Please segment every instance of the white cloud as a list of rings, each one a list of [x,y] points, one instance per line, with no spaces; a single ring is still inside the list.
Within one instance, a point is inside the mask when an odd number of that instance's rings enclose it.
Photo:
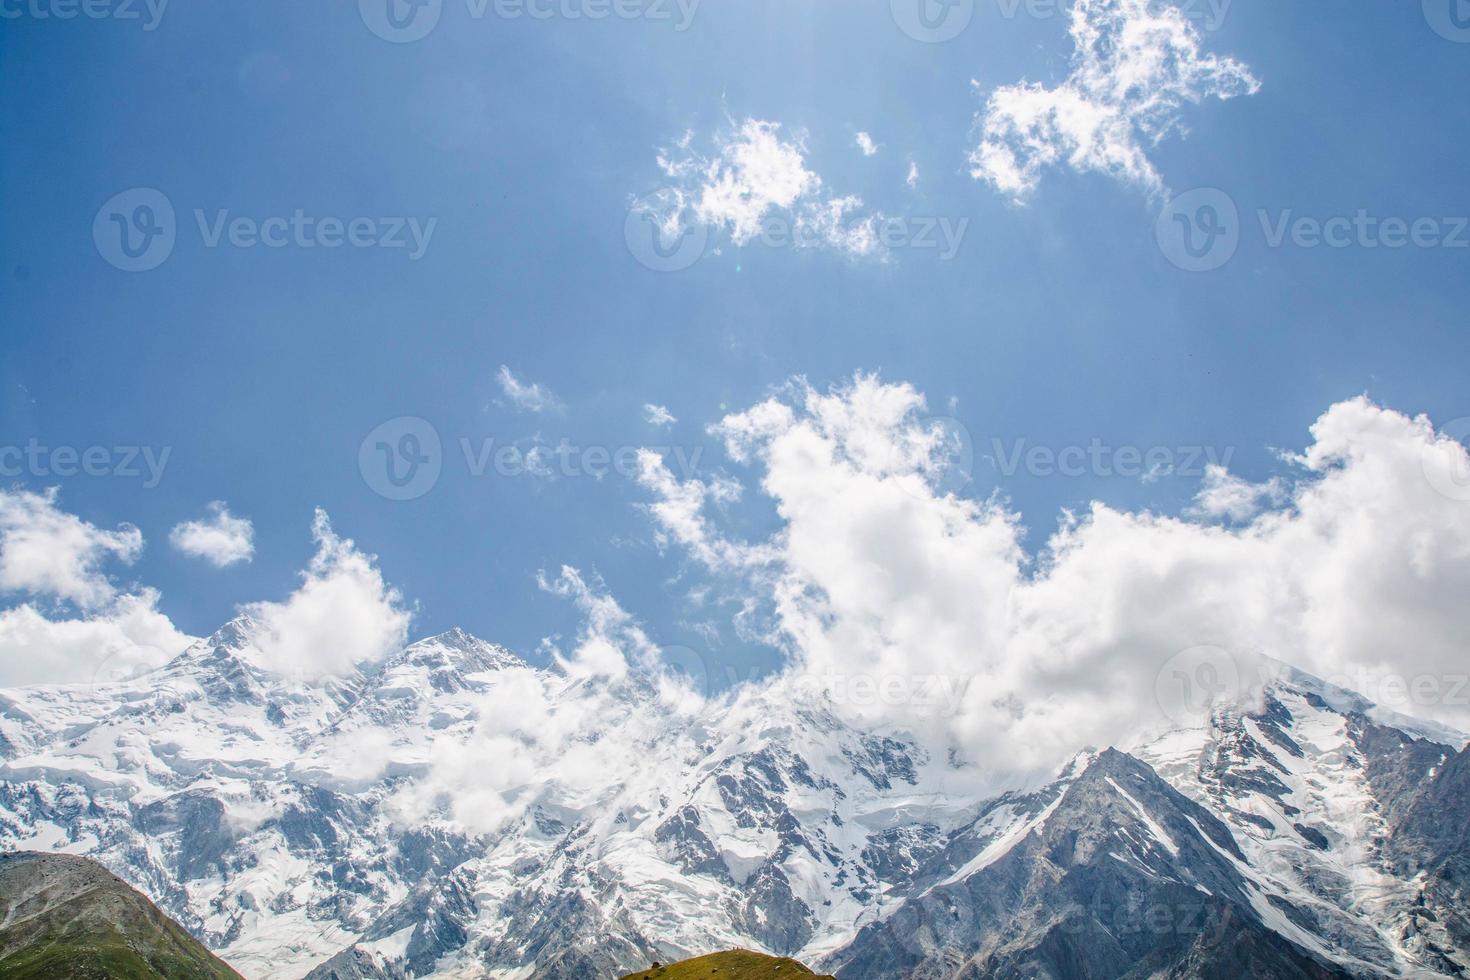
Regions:
[[[118,592],[101,567],[109,559],[131,564],[143,550],[143,537],[138,528],[125,524],[113,531],[104,530],[57,508],[58,491],[54,488],[43,493],[0,490],[0,592],[18,592],[70,602],[85,610],[101,607],[112,600]]]
[[[158,593],[148,588],[133,594],[122,593],[103,569],[108,560],[131,564],[143,550],[143,538],[138,528],[125,524],[113,531],[103,530],[59,508],[56,489],[39,494],[22,491],[0,491],[0,592],[26,594],[30,600],[0,611],[0,686],[102,682],[160,665],[183,650],[193,639],[182,633],[157,609]]]
[[[0,688],[39,684],[108,683],[158,667],[183,651],[195,639],[177,630],[169,619],[156,608],[158,593],[144,589],[140,594],[119,596],[106,607],[88,618],[52,619],[29,603],[0,611]]]
[[[224,502],[216,501],[208,505],[209,516],[206,520],[188,521],[175,526],[170,533],[170,542],[174,548],[185,554],[202,558],[218,568],[251,561],[254,552],[253,527],[251,520],[232,516]]]
[[[934,492],[932,430],[921,424],[925,401],[914,389],[864,376],[826,394],[801,385],[718,424],[732,459],[754,463],[781,522],[775,535],[749,544],[722,535],[709,484],[676,480],[649,458],[643,481],[656,498],[649,509],[660,528],[730,589],[770,608],[773,636],[788,656],[790,675],[824,680],[946,678],[959,697],[941,706],[913,701],[838,705],[856,721],[915,732],[996,774],[1045,771],[1084,746],[1121,743],[1151,720],[1166,721],[1155,696],[1159,677],[1182,651],[1213,644],[1235,658],[1243,692],[1251,688],[1266,655],[1358,689],[1397,711],[1470,726],[1470,706],[1450,698],[1405,704],[1388,680],[1429,678],[1432,689],[1449,695],[1466,671],[1463,644],[1470,622],[1470,506],[1439,492],[1424,474],[1427,459],[1451,473],[1470,465],[1463,447],[1436,434],[1427,420],[1408,418],[1360,399],[1333,406],[1312,428],[1313,441],[1279,491],[1256,493],[1253,504],[1269,508],[1252,519],[1238,506],[1239,526],[1115,510],[1102,504],[1066,521],[1034,560],[1023,551],[1020,518],[1002,506]],[[1235,507],[1236,488],[1216,502]],[[1217,473],[1215,488],[1233,485]]]
[[[906,180],[907,186],[911,189],[916,189],[920,181],[920,172],[917,163],[911,160],[909,164]]]
[[[716,136],[712,155],[695,150],[693,134],[686,134],[675,146],[659,153],[658,165],[670,182],[641,206],[657,221],[666,237],[673,238],[695,225],[704,225],[727,232],[736,247],[748,245],[780,223],[782,240],[801,248],[824,247],[855,256],[873,256],[881,252],[878,230],[884,216],[866,210],[861,197],[828,194],[821,177],[807,167],[805,137],[800,133],[785,138],[780,123],[749,119]]]
[[[1079,172],[1099,172],[1159,194],[1164,183],[1148,156],[1148,150],[1181,127],[1181,109],[1209,98],[1225,99],[1258,91],[1259,83],[1246,66],[1233,59],[1202,53],[1199,34],[1181,10],[1160,0],[1074,0],[1070,32],[1075,49],[1068,77],[1055,87],[1025,82],[996,89],[976,122],[982,137],[969,156],[972,175],[1019,199],[1034,191],[1045,168],[1066,165]]]
[[[563,411],[564,405],[549,389],[538,383],[526,383],[517,378],[506,365],[501,365],[497,373],[497,380],[505,397],[513,408],[520,411],[538,413]]]
[[[1285,497],[1285,489],[1280,478],[1275,478],[1263,484],[1254,484],[1233,475],[1223,466],[1212,464],[1207,466],[1205,476],[1190,513],[1204,517],[1227,518],[1239,523],[1255,517],[1265,506],[1279,502]]]
[[[855,144],[865,157],[874,157],[878,152],[880,147],[874,140],[870,134],[864,131],[860,131],[856,134]]]
[[[374,556],[358,551],[353,541],[336,536],[326,514],[318,509],[312,526],[318,550],[304,573],[301,587],[283,602],[258,602],[242,607],[242,612],[257,623],[252,656],[260,666],[277,673],[314,679],[346,675],[359,665],[377,662],[403,646],[412,615],[399,592],[385,583]]]
[[[646,422],[650,425],[657,427],[664,427],[674,425],[677,421],[667,407],[657,404],[649,403],[644,405],[644,413]]]
[[[397,820],[410,825],[441,817],[474,831],[493,832],[537,803],[559,812],[579,812],[592,821],[613,821],[622,809],[619,799],[635,804],[658,795],[661,774],[683,766],[694,750],[691,729],[707,704],[699,694],[659,668],[659,653],[638,624],[615,600],[571,568],[562,568],[556,578],[541,577],[542,589],[571,600],[583,614],[584,625],[568,651],[547,640],[556,671],[513,669],[499,673],[496,684],[475,704],[476,729],[467,740],[452,735],[434,740],[425,776],[401,787],[389,804]]]

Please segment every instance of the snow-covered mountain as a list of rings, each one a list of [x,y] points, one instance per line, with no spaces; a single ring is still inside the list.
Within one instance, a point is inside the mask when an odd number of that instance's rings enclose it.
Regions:
[[[1296,673],[1275,678],[1260,703],[1220,705],[1203,724],[1143,733],[1123,751],[1084,752],[1051,779],[994,796],[971,771],[899,734],[858,731],[827,704],[764,685],[681,714],[643,673],[588,678],[533,668],[506,650],[457,631],[412,645],[371,670],[329,684],[268,674],[250,656],[254,623],[241,618],[155,672],[123,683],[0,691],[0,844],[9,849],[62,850],[92,856],[137,886],[248,977],[611,976],[659,961],[740,945],[808,960],[846,977],[1053,976],[1470,976],[1470,919],[1463,889],[1469,880],[1470,762],[1460,735],[1370,713],[1368,703]],[[505,748],[544,737],[495,717],[531,697],[577,776],[523,771]],[[447,759],[462,786],[443,785]]]

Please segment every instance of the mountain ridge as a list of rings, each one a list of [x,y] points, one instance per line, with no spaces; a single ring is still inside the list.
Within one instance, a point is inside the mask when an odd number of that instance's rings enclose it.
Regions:
[[[940,970],[978,957],[1014,970],[1055,957],[1097,926],[1085,896],[1134,925],[1129,900],[1155,907],[1211,889],[1210,931],[1146,930],[1112,949],[1113,966],[1151,962],[1188,972],[1226,955],[1322,976],[1457,975],[1470,947],[1455,878],[1464,854],[1432,816],[1463,795],[1458,748],[1370,720],[1371,704],[1303,676],[1276,678],[1259,704],[1221,704],[1201,724],[1153,732],[1126,747],[1084,752],[1047,782],[997,795],[975,787],[972,775],[902,734],[856,730],[820,700],[793,702],[765,688],[737,692],[694,719],[664,718],[657,677],[571,678],[533,667],[507,650],[455,629],[408,645],[375,667],[328,685],[263,672],[250,658],[252,623],[237,619],[152,674],[111,684],[0,692],[0,844],[85,852],[128,877],[194,933],[254,977],[404,977],[482,970],[538,978],[605,976],[737,946],[806,961],[844,977],[899,975],[905,964]],[[492,828],[467,826],[447,815],[404,822],[401,795],[420,786],[446,746],[472,745],[496,699],[523,688],[585,727],[571,745],[595,746],[628,729],[639,763],[595,791],[541,784]],[[974,929],[939,948],[913,950],[880,938],[894,921],[933,918],[936,901],[964,899]],[[974,900],[982,882],[1034,883],[1011,929]],[[1132,836],[1110,839],[1112,852],[1060,848],[1058,834],[1103,841],[1079,796]]]

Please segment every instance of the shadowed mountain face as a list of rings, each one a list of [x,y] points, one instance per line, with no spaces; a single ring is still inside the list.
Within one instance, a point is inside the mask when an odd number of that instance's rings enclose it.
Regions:
[[[840,978],[1069,977],[1101,980],[1131,976],[1345,977],[1268,929],[1262,918],[1290,914],[1291,908],[1267,906],[1240,870],[1246,860],[1228,830],[1217,818],[1167,785],[1147,766],[1128,755],[1110,749],[1099,756],[1012,847],[984,849],[954,873],[916,895],[883,920],[866,927],[830,963]]]
[[[113,978],[165,978],[173,980],[239,980],[239,976],[145,898],[95,862],[71,856],[24,852],[0,855],[0,975],[21,980],[81,980]]]
[[[1403,929],[1421,943],[1426,959],[1442,972],[1463,976],[1470,975],[1470,748],[1428,770],[1427,784],[1393,825],[1390,847],[1401,875],[1422,881],[1420,895]]]
[[[841,977],[1470,977],[1466,850],[1470,768],[1461,736],[1378,714],[1362,699],[1294,674],[1275,679],[1258,702],[1221,705],[1200,721],[1141,734],[1121,751],[1087,752],[1039,783],[995,796],[979,773],[900,734],[858,730],[822,701],[795,702],[762,687],[714,704],[695,719],[662,715],[647,676],[592,686],[532,668],[503,649],[457,631],[412,645],[370,671],[325,685],[265,673],[250,657],[252,623],[242,618],[151,675],[118,684],[0,691],[0,847],[84,852],[155,898],[161,908],[252,980],[329,980],[496,975],[542,980],[614,977],[720,950],[745,949],[807,963]],[[577,743],[594,746],[631,723],[640,731],[635,765],[572,793],[536,780],[527,805],[492,825],[436,813],[407,821],[395,804],[447,745],[476,745],[475,730],[529,685],[552,709],[594,719]]]

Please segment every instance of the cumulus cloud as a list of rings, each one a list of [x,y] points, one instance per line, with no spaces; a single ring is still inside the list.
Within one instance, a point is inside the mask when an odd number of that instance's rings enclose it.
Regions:
[[[666,406],[649,403],[644,405],[644,413],[646,422],[650,425],[657,427],[666,427],[675,424],[677,420]]]
[[[697,149],[692,132],[658,155],[658,165],[670,183],[637,205],[654,219],[667,239],[674,239],[699,224],[725,232],[738,248],[779,227],[782,238],[801,248],[824,247],[855,256],[874,256],[883,251],[878,233],[885,216],[867,210],[860,196],[829,194],[821,177],[808,167],[806,140],[802,133],[786,135],[780,123],[749,118],[714,137],[712,153]]]
[[[920,171],[916,162],[910,160],[908,170],[905,182],[910,189],[916,189],[920,181]]]
[[[117,596],[117,590],[101,567],[108,561],[133,562],[143,550],[143,536],[136,527],[124,524],[112,531],[104,530],[57,508],[58,491],[54,488],[43,493],[0,490],[0,592],[22,593],[69,602],[85,610],[103,606]]]
[[[119,590],[105,570],[108,562],[132,563],[143,549],[143,538],[138,528],[125,524],[109,532],[59,508],[57,490],[44,492],[0,491],[0,592],[24,593],[29,599],[0,612],[0,686],[105,682],[158,666],[182,651],[194,639],[179,631],[157,607],[158,593],[148,588],[130,594]]]
[[[345,675],[358,666],[379,661],[404,645],[412,615],[399,592],[386,583],[372,555],[360,552],[352,540],[337,536],[325,512],[317,510],[312,529],[317,549],[298,589],[283,602],[259,602],[243,606],[241,611],[256,623],[252,655],[259,665],[276,673],[314,679]]]
[[[870,157],[875,156],[881,147],[874,140],[870,134],[864,131],[859,131],[856,135],[855,140],[855,144],[865,157]]]
[[[253,526],[250,520],[233,516],[224,501],[214,501],[208,505],[208,518],[201,520],[184,522],[174,527],[170,534],[170,542],[175,549],[185,554],[203,559],[219,569],[251,560],[254,552]]]
[[[706,707],[700,694],[660,668],[659,652],[630,614],[597,584],[588,582],[578,570],[564,566],[555,577],[541,576],[541,588],[572,601],[584,616],[580,632],[565,649],[555,639],[546,642],[555,670],[511,669],[497,674],[497,681],[475,705],[476,726],[468,739],[448,735],[434,740],[423,777],[400,787],[389,808],[401,822],[417,824],[437,817],[474,831],[490,833],[537,805],[558,813],[574,812],[608,824],[620,814],[624,800],[641,806],[668,788],[657,784],[660,774],[682,766],[692,752],[691,723]]]
[[[973,176],[1020,200],[1034,190],[1045,168],[1064,165],[1077,171],[1101,173],[1159,194],[1164,183],[1148,155],[1150,148],[1181,128],[1184,105],[1256,93],[1260,84],[1247,67],[1236,60],[1202,52],[1199,33],[1180,9],[1161,0],[1074,0],[1070,30],[1074,51],[1069,75],[1054,87],[1025,82],[996,89],[977,121],[981,140],[968,156]]]
[[[1437,489],[1424,467],[1466,473],[1465,447],[1435,433],[1432,425],[1358,399],[1331,407],[1312,428],[1310,446],[1291,461],[1290,480],[1252,495],[1253,517],[1226,473],[1214,474],[1203,495],[1213,513],[1234,508],[1239,525],[1116,510],[1100,503],[1066,520],[1034,557],[1026,552],[1019,517],[998,500],[974,501],[936,490],[934,431],[922,423],[926,401],[912,387],[863,376],[825,393],[802,383],[716,425],[733,460],[754,465],[780,520],[779,530],[764,540],[744,543],[724,535],[710,484],[678,480],[647,457],[643,476],[657,528],[736,591],[756,594],[771,608],[772,638],[788,656],[788,677],[817,677],[836,692],[855,677],[916,692],[915,677],[947,678],[953,699],[836,700],[855,722],[912,731],[995,774],[1050,770],[1084,745],[1119,744],[1151,721],[1166,724],[1158,680],[1187,651],[1208,645],[1224,651],[1243,697],[1275,660],[1363,691],[1389,708],[1451,724],[1470,725],[1470,707],[1452,698],[1395,704],[1386,679],[1429,678],[1448,694],[1465,669],[1463,639],[1470,631],[1470,507]]]
[[[507,365],[500,365],[496,378],[505,398],[511,407],[519,411],[535,413],[556,412],[562,411],[564,407],[559,398],[547,388],[539,383],[522,381],[515,376]]]
[[[169,618],[156,608],[158,593],[145,589],[138,594],[118,596],[108,607],[84,618],[51,618],[29,602],[0,612],[0,687],[46,684],[101,683],[122,680],[164,664],[192,644],[194,638],[177,630]]]

